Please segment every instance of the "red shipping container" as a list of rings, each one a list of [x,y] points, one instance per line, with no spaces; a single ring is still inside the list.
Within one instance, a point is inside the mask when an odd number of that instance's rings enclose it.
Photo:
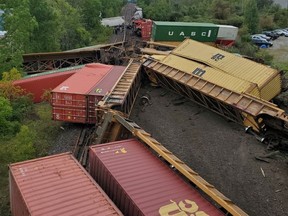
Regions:
[[[141,35],[142,39],[146,40],[150,40],[151,35],[152,31],[152,24],[153,24],[152,20],[148,20],[150,19],[146,20],[144,21],[146,22],[142,22],[141,25]]]
[[[87,95],[91,90],[114,66],[95,63],[91,63],[93,64],[88,64],[83,68],[76,74],[72,76],[56,87],[52,92],[52,118],[55,120],[71,122],[83,123],[87,123]]]
[[[123,215],[99,186],[89,175],[86,171],[70,153],[65,153],[17,163],[9,165],[10,195],[11,212],[13,216],[32,216],[79,215],[91,216],[100,215]]]
[[[79,69],[77,68],[71,68],[71,69],[63,71],[63,72],[58,71],[47,73],[39,74],[18,80],[14,81],[12,85],[18,86],[25,90],[27,93],[31,93],[34,97],[33,96],[33,101],[34,103],[38,103],[42,101],[42,96],[46,89],[47,90],[52,90],[67,79],[72,75],[76,73]]]
[[[55,88],[52,92],[53,119],[56,120],[69,122],[88,123],[92,124],[96,123],[96,114],[95,109],[97,104],[103,97],[107,92],[111,90],[117,81],[121,76],[125,70],[125,67],[121,66],[117,66],[107,65],[96,63],[88,64],[77,73],[65,81]]]
[[[91,146],[89,150],[89,156],[90,174],[99,184],[111,199],[126,216],[134,216],[147,215],[151,216],[158,215],[164,216],[173,215],[201,215],[203,216],[208,215],[212,216],[225,214],[201,196],[199,192],[187,183],[166,164],[158,158],[147,148],[141,143],[135,139],[127,140],[104,144]]]

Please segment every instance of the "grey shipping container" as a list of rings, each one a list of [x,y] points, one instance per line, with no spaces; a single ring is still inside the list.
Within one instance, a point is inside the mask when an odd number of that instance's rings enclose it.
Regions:
[[[214,42],[216,41],[219,28],[217,25],[211,23],[207,23],[185,22],[165,22],[155,21],[153,22],[152,33],[152,40],[156,42],[159,41],[182,41],[187,38],[189,38],[202,42]]]

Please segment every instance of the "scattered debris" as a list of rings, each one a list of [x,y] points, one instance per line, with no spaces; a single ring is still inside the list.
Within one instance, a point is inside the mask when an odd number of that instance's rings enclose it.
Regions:
[[[281,192],[281,189],[279,189],[274,192],[276,193]]]
[[[261,168],[263,167],[260,167],[263,177],[267,177],[266,176],[263,169]]]
[[[149,100],[151,100],[151,96],[148,94],[143,95],[140,99],[140,102],[143,107],[142,107],[141,111],[144,112],[146,107],[146,106],[151,105],[152,105],[152,102]]]
[[[60,125],[60,129],[65,130],[65,128],[61,126]]]
[[[164,91],[160,93],[161,98],[162,97],[166,95],[167,95],[168,91]]]
[[[269,163],[271,162],[259,156],[255,156],[255,159],[263,162]]]
[[[277,155],[281,152],[278,150],[276,151],[274,151],[269,153],[259,157],[263,158],[273,158],[273,156]]]

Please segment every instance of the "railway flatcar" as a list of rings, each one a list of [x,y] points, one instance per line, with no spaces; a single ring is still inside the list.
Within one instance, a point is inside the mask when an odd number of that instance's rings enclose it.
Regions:
[[[91,63],[93,64],[88,64],[80,70],[75,74],[52,90],[52,115],[53,120],[63,121],[68,122],[83,123],[94,124],[96,123],[96,111],[95,111],[97,103],[109,92],[124,72],[126,67],[122,66],[117,66],[107,65],[96,63]]]
[[[152,216],[157,215],[165,216],[170,215],[209,215],[213,216],[218,215],[226,215],[207,200],[195,189],[186,182],[167,165],[156,156],[142,143],[135,139],[129,139],[120,141],[92,146],[89,148],[89,162],[90,166],[89,171],[91,175],[118,207],[125,216],[146,215]]]
[[[9,165],[10,197],[11,211],[13,216],[37,216],[68,215],[84,215],[88,216],[103,215],[123,215],[119,209],[114,204],[100,187],[91,177],[87,172],[70,153],[65,153],[61,154],[55,155],[12,164]]]
[[[42,101],[42,97],[43,93],[47,90],[52,90],[67,79],[74,74],[83,67],[85,66],[83,65],[79,66],[71,67],[68,68],[46,72],[40,73],[42,74],[37,74],[29,75],[19,80],[14,81],[12,85],[18,86],[23,89],[26,93],[28,93],[32,94],[34,103],[38,103]]]

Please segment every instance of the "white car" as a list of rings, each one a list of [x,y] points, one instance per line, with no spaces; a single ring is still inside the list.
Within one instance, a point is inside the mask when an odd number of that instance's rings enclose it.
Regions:
[[[288,37],[288,32],[285,31],[281,29],[276,29],[275,32],[280,35],[283,36]]]

